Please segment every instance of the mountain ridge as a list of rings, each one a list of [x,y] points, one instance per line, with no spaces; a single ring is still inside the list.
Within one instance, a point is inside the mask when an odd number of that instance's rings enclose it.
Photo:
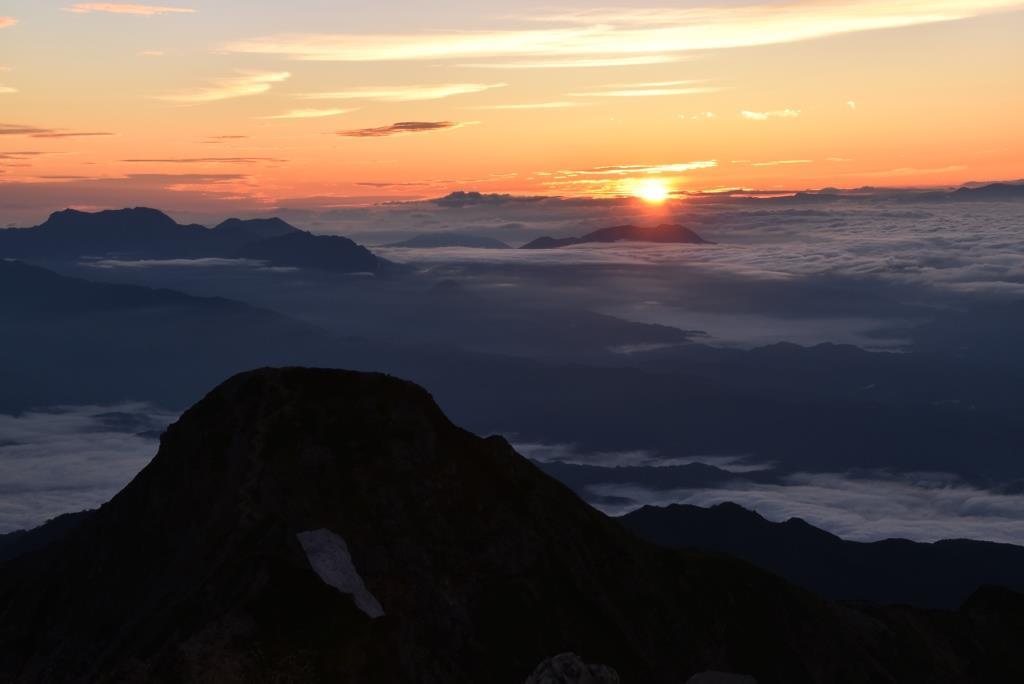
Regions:
[[[642,542],[535,469],[501,438],[481,439],[453,425],[423,388],[386,375],[285,367],[245,372],[218,386],[165,432],[157,455],[127,487],[60,542],[0,565],[0,677],[13,681],[250,681],[255,677],[286,681],[465,681],[522,682],[547,657],[570,651],[613,668],[627,681],[669,684],[709,670],[750,674],[763,683],[1010,680],[1024,673],[1015,644],[1021,635],[1014,623],[1016,595],[995,590],[979,592],[959,613],[831,605],[745,563],[722,556],[672,551]],[[348,581],[330,573],[308,548],[309,532],[328,546],[322,552],[348,566]],[[381,607],[356,601],[361,585]]]
[[[689,228],[675,224],[662,224],[655,226],[639,226],[627,224],[592,231],[582,236],[561,238],[541,237],[522,245],[519,249],[555,249],[568,246],[593,243],[638,242],[646,242],[680,244],[713,244]]]

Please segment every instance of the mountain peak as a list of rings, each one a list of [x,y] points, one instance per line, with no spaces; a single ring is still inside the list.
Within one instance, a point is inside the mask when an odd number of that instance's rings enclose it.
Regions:
[[[985,633],[987,606],[979,602],[977,623],[950,623],[958,617],[839,609],[762,571],[726,557],[671,551],[641,541],[540,472],[501,439],[482,439],[451,424],[424,388],[381,374],[297,368],[264,369],[235,376],[208,394],[165,432],[157,455],[123,491],[58,541],[0,565],[0,675],[3,681],[374,681],[523,682],[555,653],[578,653],[540,667],[540,677],[590,662],[607,665],[586,675],[621,673],[622,681],[667,684],[707,671],[747,671],[763,681],[895,681],[910,670],[922,681],[969,681],[962,673],[982,662],[1001,680],[1009,682],[1018,649]]]
[[[177,227],[178,225],[171,217],[159,210],[145,207],[136,207],[113,210],[104,210],[96,212],[87,212],[70,208],[52,213],[47,220],[38,228],[70,228],[87,229],[99,226],[116,227],[130,226],[139,229],[158,227]]]

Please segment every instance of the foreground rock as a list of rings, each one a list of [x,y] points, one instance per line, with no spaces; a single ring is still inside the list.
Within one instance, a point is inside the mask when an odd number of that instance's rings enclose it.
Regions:
[[[59,540],[0,565],[0,682],[477,682],[521,684],[554,652],[613,667],[625,683],[676,684],[708,671],[750,673],[760,684],[1024,681],[1019,645],[1024,639],[1022,596],[999,590],[981,591],[958,613],[831,604],[742,562],[725,557],[668,550],[642,542],[518,456],[501,438],[481,439],[452,425],[423,389],[392,377],[339,371],[288,369],[245,372],[216,389],[167,430],[155,460],[123,491]]]

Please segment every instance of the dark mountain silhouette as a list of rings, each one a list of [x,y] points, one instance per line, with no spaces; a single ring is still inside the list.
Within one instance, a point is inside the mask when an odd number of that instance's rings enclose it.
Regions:
[[[668,550],[640,541],[518,456],[502,438],[481,439],[452,425],[422,388],[383,375],[304,369],[262,370],[239,375],[213,391],[165,432],[158,455],[122,492],[59,541],[0,565],[0,679],[15,682],[78,681],[523,682],[547,658],[566,651],[613,669],[627,682],[678,683],[704,671],[744,673],[765,684],[1019,681],[1024,674],[1019,644],[1024,635],[1024,596],[995,588],[979,591],[957,612],[835,605],[728,556]]]
[[[431,200],[436,205],[448,208],[459,208],[477,206],[498,206],[509,203],[530,203],[539,202],[548,198],[541,196],[529,196],[493,193],[481,193],[477,191],[454,191],[443,197]]]
[[[431,233],[421,234],[405,240],[389,244],[388,247],[417,248],[433,248],[456,247],[491,249],[511,249],[509,245],[499,240],[487,237],[451,232]]]
[[[46,222],[36,227],[0,230],[0,257],[45,263],[104,257],[133,260],[187,259],[206,257],[258,259],[274,266],[313,268],[338,272],[395,272],[395,267],[345,237],[315,235],[299,230],[279,219],[228,219],[212,229],[197,225],[181,225],[165,214],[155,209],[136,208],[88,213],[70,209],[52,214]]]
[[[796,518],[780,523],[770,522],[754,512],[729,502],[708,508],[677,504],[663,508],[647,506],[620,518],[621,523],[641,537],[663,545],[729,553],[782,576],[791,582],[837,600],[864,600],[885,603],[903,603],[932,608],[956,608],[981,586],[998,585],[1024,592],[1024,547],[966,540],[950,540],[929,544],[897,539],[868,543],[849,542]]]
[[[580,237],[555,238],[547,237],[538,238],[522,246],[521,249],[550,249],[586,243],[610,243],[626,241],[685,244],[712,244],[690,229],[679,225],[662,224],[657,226],[645,226],[623,225],[597,230]]]
[[[762,391],[757,384],[725,383],[682,370],[667,372],[547,362],[476,353],[438,345],[417,346],[349,338],[281,315],[224,299],[194,297],[171,291],[77,280],[17,262],[0,261],[0,411],[15,412],[42,406],[148,400],[168,408],[181,409],[202,390],[239,371],[262,365],[312,365],[386,371],[429,385],[460,422],[484,434],[514,429],[522,441],[576,445],[582,452],[645,450],[672,455],[749,454],[752,462],[775,462],[780,473],[790,469],[833,472],[862,467],[941,470],[1003,482],[1024,477],[1018,456],[1024,430],[1019,417],[956,403],[893,403],[839,396],[795,390]],[[612,483],[619,471],[605,468]]]
[[[279,218],[253,219],[242,220],[244,219],[231,218],[224,221],[213,228],[213,232],[222,236],[229,236],[243,243],[277,237],[297,232],[296,228]]]
[[[314,327],[268,311],[224,299],[194,297],[173,291],[93,282],[59,275],[45,269],[18,262],[0,260],[0,411],[20,411],[36,406],[66,403],[115,402],[134,397],[172,405],[233,373],[290,357],[292,363],[309,363],[316,358],[326,364],[337,358],[337,339]]]
[[[91,511],[63,514],[31,530],[21,530],[0,535],[0,564],[8,560],[43,548],[63,538],[87,519]]]
[[[344,273],[366,273],[379,274],[398,271],[398,266],[374,255],[371,251],[344,237],[319,235],[297,230],[286,234],[250,243],[238,249],[234,254],[241,257],[265,261],[276,266],[319,269]]]

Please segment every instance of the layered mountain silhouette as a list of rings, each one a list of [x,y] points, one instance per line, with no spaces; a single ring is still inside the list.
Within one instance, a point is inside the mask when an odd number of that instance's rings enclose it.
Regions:
[[[1024,592],[1024,547],[967,540],[948,540],[930,544],[893,539],[870,543],[847,541],[796,518],[779,523],[771,522],[756,513],[735,504],[727,503],[707,508],[678,504],[662,508],[646,506],[620,518],[622,523],[641,537],[670,547],[691,548],[729,553],[776,573],[790,581],[833,599],[901,603],[933,608],[956,608],[981,586],[998,585]]]
[[[704,373],[700,364],[682,365],[671,372],[542,361],[479,353],[438,345],[416,345],[352,338],[273,312],[225,299],[197,297],[172,291],[70,278],[23,263],[0,261],[0,411],[16,412],[58,404],[98,404],[142,399],[181,410],[203,390],[242,370],[263,365],[309,365],[387,371],[429,386],[461,423],[484,434],[514,429],[523,441],[575,445],[583,452],[646,450],[666,454],[749,454],[754,462],[776,462],[779,473],[789,469],[834,472],[854,468],[936,469],[979,476],[982,482],[1007,482],[1023,477],[1018,453],[1024,430],[1017,414],[994,411],[972,398],[983,396],[984,384],[962,385],[941,361],[918,366],[912,355],[873,355],[838,376],[852,389],[845,393],[812,387],[805,379],[787,386],[783,376],[742,370],[756,365],[757,354],[743,352],[720,373],[729,383]],[[930,369],[946,384],[913,401],[877,400],[873,390],[856,392],[902,359],[910,371],[905,384]],[[829,377],[830,368],[841,369],[842,349],[782,350],[802,378]],[[604,476],[609,483],[623,482],[624,472],[608,468],[585,477]],[[963,398],[965,403],[933,402],[945,398]]]
[[[300,230],[279,219],[229,219],[211,229],[196,224],[182,225],[156,209],[134,208],[90,213],[70,209],[53,213],[46,222],[33,228],[0,229],[0,258],[45,262],[76,260],[87,258],[112,258],[128,260],[152,260],[204,258],[257,259],[273,266],[311,268],[347,273],[354,272],[384,273],[395,271],[395,265],[374,255],[367,249],[344,237],[317,235]]]
[[[520,249],[551,249],[587,243],[643,242],[686,244],[712,244],[690,229],[679,225],[664,224],[655,226],[621,225],[597,230],[579,237],[554,238],[550,237],[541,237],[522,245]]]
[[[510,245],[497,239],[488,237],[454,232],[423,233],[405,240],[389,244],[388,247],[411,248],[436,248],[457,247],[487,249],[511,249]]]
[[[708,671],[748,674],[761,683],[964,682],[1020,681],[1024,674],[1019,645],[1024,637],[1024,597],[1005,590],[983,589],[954,612],[833,604],[730,557],[664,549],[640,540],[538,471],[500,438],[481,439],[453,425],[422,388],[384,375],[306,369],[267,369],[241,374],[214,390],[165,432],[158,455],[123,491],[60,540],[0,565],[0,680],[13,681],[523,682],[553,655],[569,652],[618,674],[623,682],[676,683]]]

